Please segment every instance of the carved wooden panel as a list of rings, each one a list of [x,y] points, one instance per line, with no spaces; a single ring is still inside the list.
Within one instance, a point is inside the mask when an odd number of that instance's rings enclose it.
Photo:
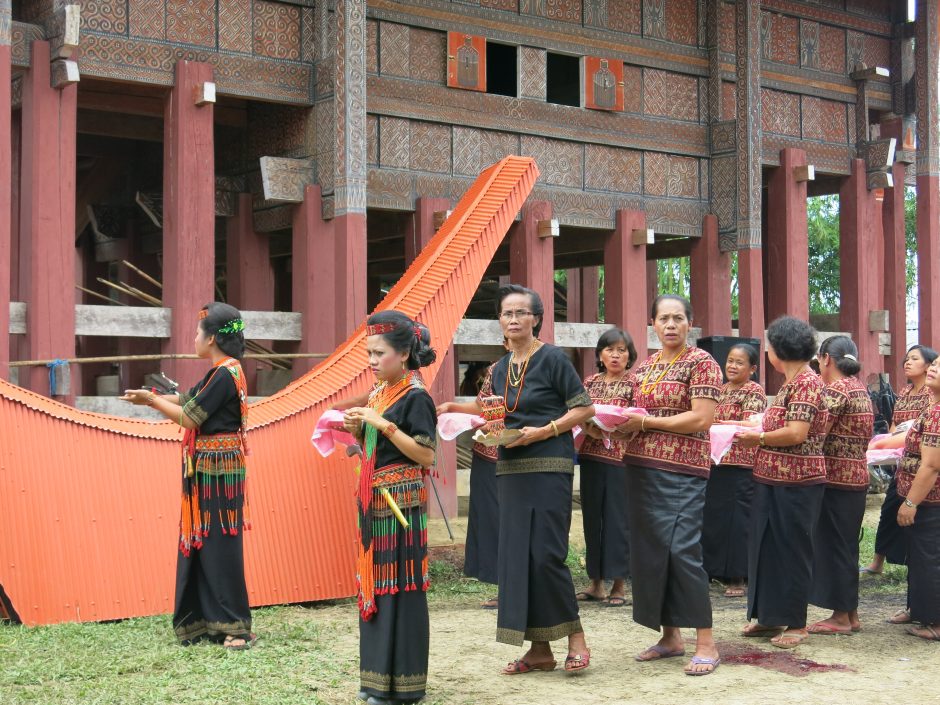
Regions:
[[[454,32],[448,32],[447,53],[447,87],[478,91],[486,91],[486,41],[484,37]]]
[[[762,110],[762,127],[765,132],[769,132],[799,137],[800,133],[800,96],[796,94],[783,92],[764,88],[761,92]]]
[[[838,102],[825,100],[809,96],[802,96],[802,129],[804,138],[829,142],[844,143],[848,140],[846,105]]]
[[[642,193],[642,153],[635,150],[589,144],[585,148],[585,161],[590,165],[585,174],[585,189],[632,193]]]
[[[446,84],[446,33],[412,27],[410,31],[409,45],[410,53],[410,75],[412,79],[432,82],[442,85]]]
[[[215,47],[216,39],[216,5],[215,0],[166,0],[166,37],[168,41],[211,47]]]
[[[637,113],[642,113],[643,109],[643,81],[642,70],[639,66],[625,65],[623,67],[623,95],[624,101],[623,110],[628,112]]]
[[[665,16],[666,30],[666,37],[669,41],[694,46],[698,44],[698,0],[666,0]]]
[[[309,159],[295,159],[268,157],[261,157],[260,162],[264,199],[268,201],[277,202],[289,202],[298,203],[303,201],[303,195],[304,187],[315,182],[314,161]]]
[[[841,74],[846,74],[846,33],[843,29],[829,25],[821,24],[819,28],[819,70]]]
[[[384,75],[403,77],[409,77],[410,47],[410,34],[408,25],[386,22],[381,22],[379,26],[379,62],[380,72]]]
[[[607,26],[611,30],[640,35],[642,31],[642,0],[607,0]]]
[[[698,121],[698,84],[695,77],[656,69],[645,69],[644,74],[645,79],[644,94],[644,113],[682,120]]]
[[[408,169],[410,165],[411,149],[410,143],[411,135],[409,121],[397,118],[382,116],[379,122],[379,136],[380,151],[379,162],[383,167],[402,168]]]
[[[410,169],[418,171],[425,171],[447,173],[451,173],[451,126],[415,121],[410,124]]]
[[[543,17],[549,19],[573,23],[581,24],[582,20],[582,0],[530,0],[529,5],[529,12],[534,15]]]
[[[276,59],[300,60],[300,8],[280,3],[254,0],[254,28],[253,45],[254,53]]]
[[[727,81],[723,81],[721,87],[721,120],[734,120],[736,116],[736,91],[737,87],[735,83]]]
[[[722,52],[735,53],[735,26],[736,8],[735,4],[718,0],[719,4],[719,47]]]
[[[227,51],[252,52],[252,0],[219,0],[219,48]]]
[[[544,101],[546,97],[546,60],[546,50],[538,47],[520,46],[520,96]]]
[[[796,18],[778,13],[762,12],[761,20],[762,28],[762,57],[772,61],[794,65],[799,63],[799,22]]]
[[[644,157],[644,190],[647,195],[692,198],[699,198],[699,163],[697,159],[654,152],[647,152]]]
[[[135,36],[159,39],[165,38],[166,10],[163,2],[154,2],[150,0],[129,0],[129,11],[128,9],[131,36]]]
[[[541,173],[541,181],[545,183],[576,188],[583,188],[583,145],[578,143],[523,135],[521,145],[522,155],[535,157]]]
[[[624,107],[624,88],[623,62],[615,59],[607,59],[589,56],[584,58],[584,91],[586,108],[601,110],[622,111]]]
[[[373,74],[378,73],[379,69],[378,54],[378,40],[379,26],[377,21],[368,19],[367,24],[366,64],[367,72]]]
[[[86,0],[82,5],[81,16],[83,29],[102,32],[125,34],[128,30],[126,0]]]
[[[367,163],[371,166],[378,165],[379,161],[378,154],[378,144],[379,120],[378,116],[372,115],[367,115],[366,122],[367,146]]]

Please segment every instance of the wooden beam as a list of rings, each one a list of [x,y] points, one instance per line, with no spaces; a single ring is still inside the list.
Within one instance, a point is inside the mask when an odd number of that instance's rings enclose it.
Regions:
[[[274,203],[299,203],[303,202],[305,186],[314,184],[316,177],[314,159],[296,159],[266,156],[260,158],[260,163],[264,200]]]
[[[159,119],[128,115],[119,115],[88,110],[79,110],[77,118],[77,133],[163,143],[163,121]]]

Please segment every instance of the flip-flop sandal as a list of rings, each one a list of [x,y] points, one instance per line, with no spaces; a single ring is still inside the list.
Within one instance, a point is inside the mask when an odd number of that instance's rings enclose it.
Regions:
[[[590,664],[590,650],[584,654],[579,653],[566,656],[564,668],[566,672],[574,672],[586,669]]]
[[[910,624],[912,620],[909,610],[904,609],[900,609],[896,613],[886,620],[887,623],[892,624]]]
[[[684,649],[675,650],[671,650],[657,643],[649,647],[635,656],[635,661],[644,662],[653,661],[668,658],[684,656],[686,652]],[[657,655],[648,658],[640,658],[645,654],[652,652]]]
[[[773,637],[785,632],[785,627],[767,627],[761,626],[750,629],[746,629],[742,630],[741,635],[745,637]]]
[[[923,625],[919,627],[910,627],[905,631],[910,635],[929,641],[940,641],[940,632],[932,626],[928,625]]]
[[[247,650],[253,647],[258,638],[256,634],[252,633],[246,637],[227,635],[223,643],[223,647],[228,650],[235,651]],[[240,638],[245,643],[234,645],[232,642]]]
[[[703,676],[711,674],[717,669],[721,662],[721,657],[714,658],[693,656],[689,666],[702,665],[710,666],[710,669],[698,671],[694,670],[684,669],[685,674],[689,676]]]
[[[576,593],[576,600],[579,602],[595,602],[593,601],[602,602],[607,598],[597,596],[585,591],[581,591]]]
[[[854,630],[851,626],[847,627],[843,627],[820,621],[809,626],[807,630],[810,634],[831,635],[839,635],[852,634]]]
[[[745,588],[729,587],[723,593],[724,597],[733,598],[738,598],[746,596],[746,592]]]
[[[602,603],[601,607],[612,608],[617,608],[625,606],[627,603],[625,597],[617,596],[610,596]]]
[[[809,634],[802,634],[790,632],[784,632],[770,640],[771,645],[777,648],[786,649],[794,649],[809,637]]]
[[[504,675],[516,675],[528,673],[534,671],[553,671],[557,665],[557,661],[546,662],[531,664],[523,659],[518,659],[506,665],[506,667],[500,672]]]
[[[878,571],[874,570],[867,566],[859,567],[859,575],[881,575],[883,572],[883,570]]]
[[[481,608],[484,609],[493,610],[498,609],[498,598],[489,598],[481,603]]]

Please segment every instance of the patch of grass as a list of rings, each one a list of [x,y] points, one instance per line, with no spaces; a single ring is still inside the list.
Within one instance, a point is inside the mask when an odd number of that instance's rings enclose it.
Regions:
[[[883,575],[877,576],[863,576],[859,589],[861,594],[905,594],[907,585],[907,567],[895,565],[890,563],[885,563]],[[869,564],[873,558],[876,531],[874,527],[865,526],[862,530],[859,548],[859,562],[861,566]]]

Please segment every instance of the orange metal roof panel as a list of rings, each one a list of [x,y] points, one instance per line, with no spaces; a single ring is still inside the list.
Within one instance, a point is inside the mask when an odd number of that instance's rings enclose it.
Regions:
[[[67,621],[93,621],[163,613],[172,611],[179,510],[179,427],[169,422],[156,423],[84,412],[0,380],[0,582],[24,623],[33,625]],[[247,582],[252,605],[318,600],[351,595],[355,589],[353,561],[355,536],[351,463],[338,452],[323,460],[309,442],[316,418],[336,400],[367,389],[372,382],[364,352],[364,324],[326,360],[280,393],[252,405],[250,412],[249,502],[253,529],[245,534]],[[535,182],[539,171],[531,158],[508,157],[482,173],[422,253],[376,309],[399,309],[429,326],[436,349],[445,351],[494,253]],[[440,361],[423,372],[429,384],[439,370]]]

